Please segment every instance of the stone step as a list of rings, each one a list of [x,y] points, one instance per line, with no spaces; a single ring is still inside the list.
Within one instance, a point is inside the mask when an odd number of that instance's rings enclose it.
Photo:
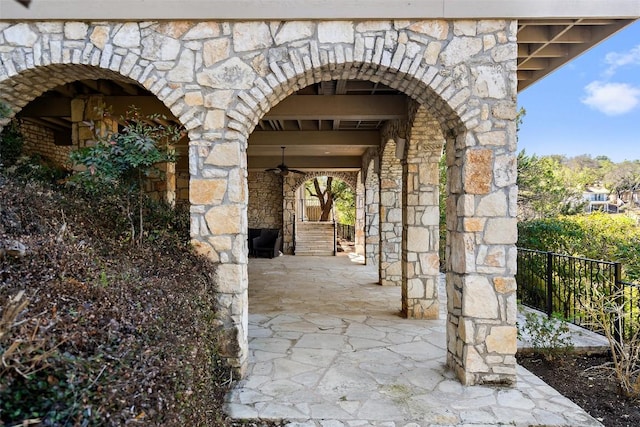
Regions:
[[[324,245],[325,246],[314,246],[296,245],[296,253],[301,252],[325,251],[328,251],[333,252],[333,247]]]
[[[295,255],[298,256],[332,256],[334,255],[333,251],[298,251],[296,248]]]
[[[333,223],[319,222],[302,222],[296,224],[296,241],[295,254],[302,256],[330,256],[334,255],[334,227]]]
[[[333,244],[333,236],[325,237],[327,236],[298,236],[296,240],[298,242],[325,242]]]

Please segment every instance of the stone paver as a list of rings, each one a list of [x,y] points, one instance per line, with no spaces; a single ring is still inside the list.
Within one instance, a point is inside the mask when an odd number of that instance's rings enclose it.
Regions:
[[[370,426],[406,427],[421,426],[491,426],[495,425],[596,426],[602,425],[521,366],[517,368],[517,386],[510,388],[480,386],[464,387],[445,365],[446,347],[444,292],[441,285],[440,320],[408,320],[400,317],[400,288],[376,285],[377,269],[364,265],[351,255],[335,257],[305,257],[283,256],[273,259],[251,259],[249,266],[249,364],[247,377],[236,385],[228,397],[227,412],[235,418],[287,419],[290,426],[345,426],[349,427]]]

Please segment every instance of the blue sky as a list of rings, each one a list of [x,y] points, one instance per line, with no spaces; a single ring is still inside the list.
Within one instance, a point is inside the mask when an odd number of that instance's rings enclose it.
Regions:
[[[525,108],[527,112],[519,133],[518,151],[525,149],[527,153],[539,155],[562,154],[571,157],[587,153],[592,156],[605,155],[615,162],[626,160],[640,160],[640,22],[636,22],[611,37],[523,91],[518,95],[518,105]]]

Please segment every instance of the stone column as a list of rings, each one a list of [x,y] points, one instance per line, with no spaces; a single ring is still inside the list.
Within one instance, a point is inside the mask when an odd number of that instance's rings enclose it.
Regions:
[[[449,317],[447,325],[448,347],[447,362],[463,383],[468,385],[485,383],[512,384],[516,379],[517,330],[516,325],[516,246],[517,234],[516,211],[517,189],[515,185],[517,172],[515,151],[516,147],[516,21],[480,21],[477,26],[478,35],[499,43],[491,55],[479,56],[478,61],[469,63],[469,89],[473,98],[469,103],[473,110],[465,129],[455,130],[447,142],[447,292]],[[498,36],[485,35],[494,31]]]
[[[382,152],[380,171],[380,249],[380,259],[379,270],[380,284],[384,286],[400,286],[402,282],[402,269],[401,260],[402,236],[402,164],[396,155],[396,142],[391,138],[386,143]]]
[[[225,138],[205,124],[205,131],[200,139],[191,139],[189,150],[189,161],[191,177],[189,193],[191,205],[191,235],[198,237],[191,240],[195,250],[216,263],[214,278],[216,285],[217,308],[223,331],[220,342],[220,354],[240,375],[244,375],[247,366],[248,348],[248,286],[247,257],[247,197],[246,156],[244,150],[247,139],[237,133]]]
[[[379,263],[379,244],[380,240],[379,227],[380,222],[379,217],[379,167],[374,166],[378,159],[374,158],[369,164],[367,175],[365,182],[365,264],[377,266]]]
[[[91,141],[95,140],[95,134],[104,135],[108,132],[113,132],[117,131],[117,121],[104,117],[105,107],[103,95],[88,95],[75,98],[71,100],[72,141],[73,147],[78,148],[85,147]]]
[[[175,163],[163,163],[156,165],[158,172],[147,178],[144,184],[145,191],[148,196],[154,200],[163,200],[172,206],[175,205],[176,197],[176,182]]]
[[[282,177],[282,191],[283,209],[282,213],[283,231],[283,253],[291,255],[294,254],[295,223],[301,219],[296,218],[296,179],[292,174],[286,177]]]
[[[165,199],[168,204],[172,206],[175,206],[177,196],[176,185],[176,166],[175,162],[171,163],[165,163],[165,178],[166,186]]]
[[[439,193],[438,189],[439,181],[438,163],[441,156],[444,141],[439,123],[428,113],[424,107],[420,107],[417,111],[408,141],[408,145],[403,167],[403,229],[402,252],[402,312],[407,318],[428,319],[437,319],[439,314],[438,290],[439,272]]]
[[[365,255],[365,188],[362,171],[358,172],[356,191],[356,210],[355,233],[355,252],[359,255]]]

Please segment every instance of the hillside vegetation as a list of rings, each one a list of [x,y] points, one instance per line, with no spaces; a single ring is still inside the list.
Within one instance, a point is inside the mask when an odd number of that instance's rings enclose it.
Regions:
[[[216,320],[213,275],[215,266],[191,252],[188,243],[188,212],[147,201],[145,207],[146,232],[137,244],[131,243],[128,221],[117,195],[99,199],[28,179],[17,180],[0,174],[0,244],[15,241],[27,247],[24,255],[0,254],[0,354],[5,364],[0,365],[0,425],[123,425],[131,423],[162,426],[196,425],[218,426],[234,424],[221,411],[224,396],[233,379],[232,372],[216,355],[220,321]]]

